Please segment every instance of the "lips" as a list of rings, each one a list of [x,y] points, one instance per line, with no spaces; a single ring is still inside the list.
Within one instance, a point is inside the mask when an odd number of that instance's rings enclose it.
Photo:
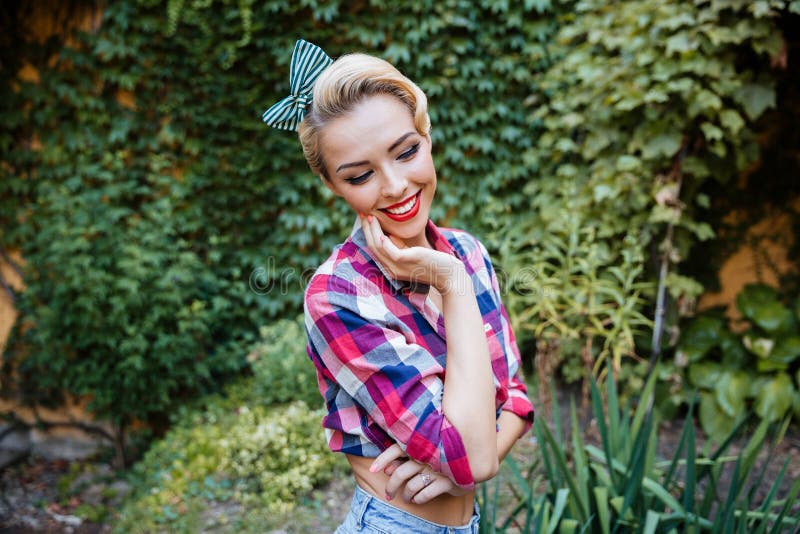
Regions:
[[[414,217],[419,211],[421,203],[421,190],[413,195],[395,204],[379,209],[389,218],[398,222],[404,222]],[[413,200],[413,204],[407,210],[401,213],[392,213],[387,210],[397,210],[405,207]]]

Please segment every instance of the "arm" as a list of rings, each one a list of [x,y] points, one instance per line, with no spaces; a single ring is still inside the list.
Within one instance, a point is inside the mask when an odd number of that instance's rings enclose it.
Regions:
[[[523,435],[528,422],[512,412],[503,410],[497,421],[499,428],[497,435],[498,461],[502,462],[518,439]]]
[[[491,364],[481,316],[471,279],[460,260],[447,254],[422,247],[400,249],[384,235],[377,220],[370,216],[362,225],[369,248],[397,279],[422,281],[436,288],[442,296],[447,348],[447,354],[442,411],[462,437],[473,479],[479,481],[492,478],[499,468],[495,426],[495,391]]]
[[[372,436],[372,440],[383,450],[393,443],[402,444],[405,454],[451,477],[459,486],[470,487],[474,484],[461,434],[444,414],[441,405],[443,383],[440,377],[443,370],[435,358],[424,347],[410,342],[392,323],[387,323],[385,306],[377,291],[372,295],[369,289],[332,275],[319,275],[311,281],[305,293],[306,325],[309,342],[309,354],[319,370],[351,399],[353,403],[335,415],[346,426],[357,426],[363,417],[370,417],[385,434]]]
[[[423,504],[442,494],[462,495],[465,491],[445,476],[432,474],[435,478],[430,485],[425,486],[421,478],[415,476],[426,470],[428,466],[412,459],[408,459],[399,446],[395,444],[379,455],[372,464],[370,471],[375,472],[382,470],[390,477],[385,489],[387,500],[392,500],[401,489],[402,497],[408,502]],[[498,456],[498,464],[502,462],[516,442],[526,429],[527,421],[521,418],[512,412],[503,410],[497,421],[500,429],[496,436]]]

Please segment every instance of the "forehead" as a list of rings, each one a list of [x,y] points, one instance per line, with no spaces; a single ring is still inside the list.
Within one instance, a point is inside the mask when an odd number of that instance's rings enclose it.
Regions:
[[[359,160],[368,160],[370,156],[385,152],[399,137],[410,131],[416,131],[411,111],[398,97],[380,94],[368,97],[356,105],[352,110],[328,123],[322,130],[320,140],[325,161],[333,168],[336,164]]]

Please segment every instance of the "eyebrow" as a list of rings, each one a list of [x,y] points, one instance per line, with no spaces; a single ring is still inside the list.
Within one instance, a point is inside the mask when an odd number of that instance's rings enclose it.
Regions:
[[[404,134],[395,141],[387,150],[387,152],[391,152],[393,150],[398,146],[410,136],[415,134],[414,130]],[[336,170],[337,173],[342,170],[347,168],[360,166],[370,163],[364,159],[364,161],[360,161],[342,164]]]

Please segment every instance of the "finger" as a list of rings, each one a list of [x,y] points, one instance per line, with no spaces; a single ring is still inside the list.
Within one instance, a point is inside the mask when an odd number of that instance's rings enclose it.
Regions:
[[[454,484],[446,477],[437,476],[435,480],[431,484],[426,487],[424,487],[411,498],[411,502],[415,504],[424,504],[439,496],[448,492]]]
[[[395,247],[402,250],[403,249],[408,248],[408,246],[404,243],[402,241],[399,237],[387,234],[387,237]]]
[[[426,485],[422,475],[425,470],[424,469],[408,480],[402,490],[402,497],[406,502],[410,502],[417,493],[424,489]]]
[[[370,472],[374,473],[382,470],[394,461],[402,457],[408,456],[396,442],[378,455],[370,466]]]
[[[404,460],[397,459],[399,460],[394,460],[386,467],[385,467],[383,471],[387,476],[391,476],[393,473],[397,468],[398,467],[404,463]]]
[[[374,239],[372,227],[369,221],[369,216],[365,216],[360,218],[362,228],[367,242],[368,247],[373,250],[375,249],[375,239]]]
[[[385,235],[381,241],[381,245],[383,250],[388,257],[394,261],[398,261],[402,255],[401,248],[394,242],[393,237],[385,237]]]
[[[410,460],[397,467],[394,471],[387,482],[385,489],[387,499],[389,500],[393,499],[401,487],[405,484],[413,477],[423,470],[426,466],[412,460]]]
[[[376,257],[382,264],[387,265],[387,256],[382,242],[386,239],[384,234],[376,217],[368,215],[361,219],[362,226],[369,249],[374,253]]]

